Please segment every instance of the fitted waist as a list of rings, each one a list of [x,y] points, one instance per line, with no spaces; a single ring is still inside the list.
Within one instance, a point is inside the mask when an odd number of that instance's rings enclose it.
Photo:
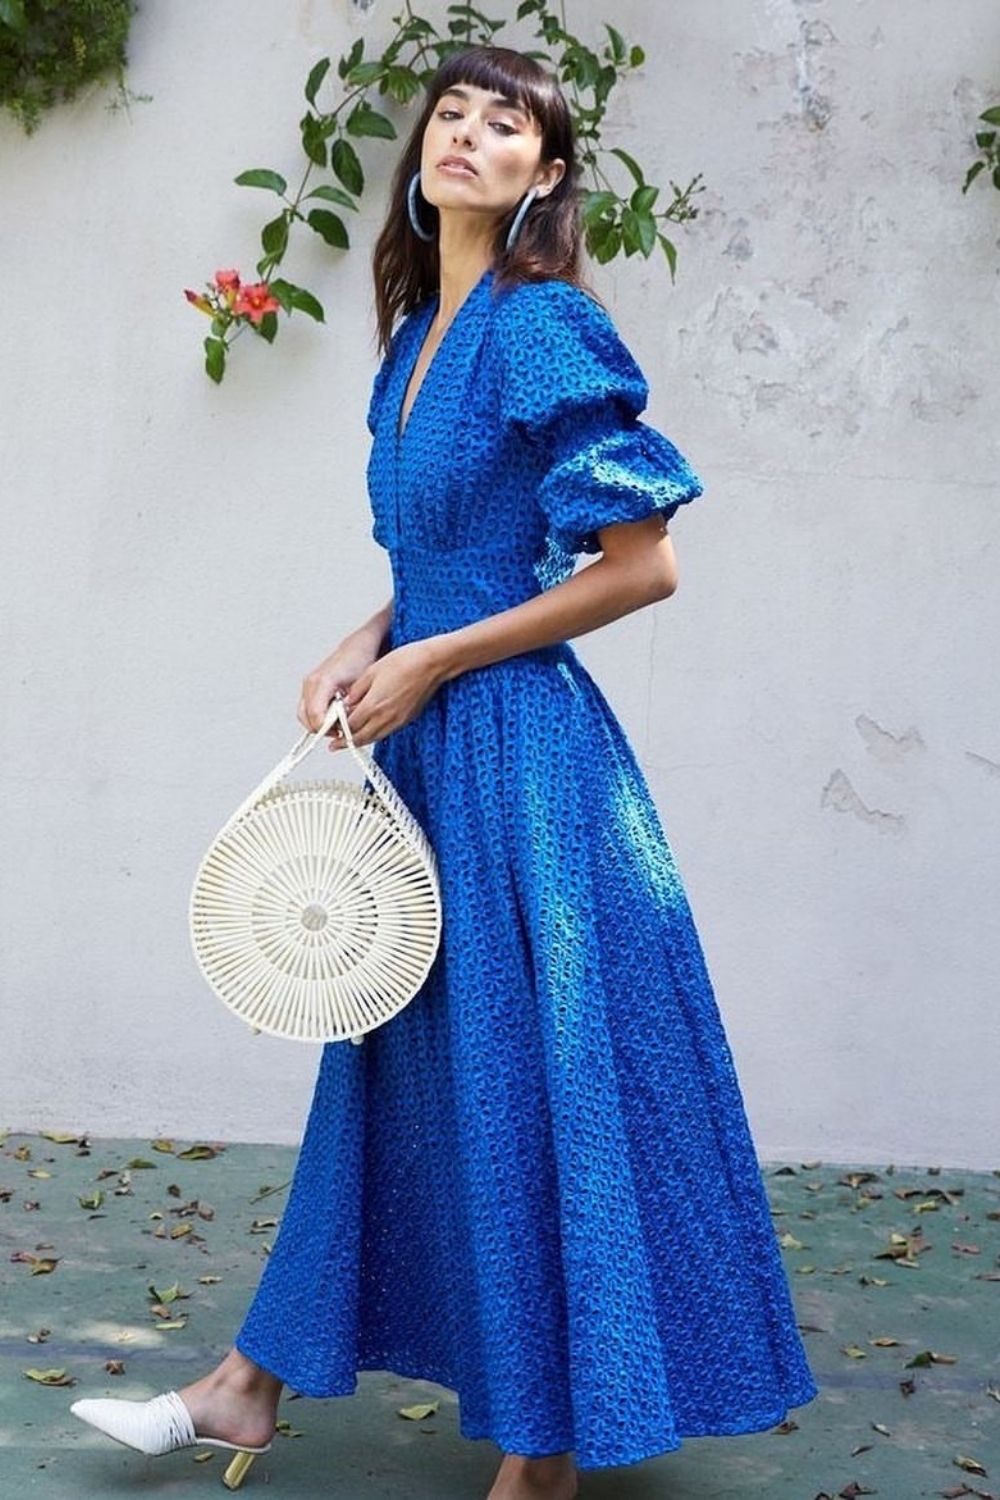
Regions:
[[[393,647],[432,634],[456,629],[512,607],[542,592],[531,553],[511,547],[466,548],[461,550],[419,549],[408,546],[390,551],[394,590],[394,606],[391,639]]]

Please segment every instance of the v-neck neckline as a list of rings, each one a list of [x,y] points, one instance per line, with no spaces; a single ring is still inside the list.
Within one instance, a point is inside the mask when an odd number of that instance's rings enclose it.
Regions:
[[[407,392],[426,340],[426,336],[440,303],[440,292],[435,292],[428,300],[427,307],[428,311],[420,321],[414,356],[408,363],[401,384],[401,393],[395,413],[395,435],[397,445],[401,444],[411,424],[412,419],[436,364],[443,352],[454,329],[493,271],[493,266],[488,266],[467,293],[457,309],[424,371],[404,423],[402,419]]]

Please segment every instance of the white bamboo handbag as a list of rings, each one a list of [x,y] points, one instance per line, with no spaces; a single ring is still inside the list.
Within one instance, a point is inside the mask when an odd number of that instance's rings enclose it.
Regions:
[[[360,1044],[365,1034],[392,1018],[412,999],[426,977],[439,946],[442,921],[440,885],[435,854],[422,828],[373,757],[364,757],[354,743],[340,691],[333,697],[320,730],[307,732],[232,814],[201,859],[189,900],[189,926],[194,955],[208,983],[225,1004],[255,1031],[311,1043],[345,1040]],[[371,785],[332,780],[286,782],[284,778],[325,736],[338,716],[344,740]]]

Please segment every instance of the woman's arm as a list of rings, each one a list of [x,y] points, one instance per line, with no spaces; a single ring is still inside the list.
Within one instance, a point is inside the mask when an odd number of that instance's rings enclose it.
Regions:
[[[673,545],[661,516],[653,515],[634,522],[613,524],[598,531],[603,553],[598,560],[553,587],[511,608],[455,630],[427,638],[421,644],[426,647],[438,685],[470,669],[582,635],[646,605],[670,596],[677,588],[678,576]]]
[[[394,594],[383,606],[357,629],[355,635],[368,643],[376,656],[381,656],[385,650],[394,610]]]

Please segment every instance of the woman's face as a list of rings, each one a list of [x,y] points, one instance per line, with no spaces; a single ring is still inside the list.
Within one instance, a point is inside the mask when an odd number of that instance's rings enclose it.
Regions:
[[[424,130],[421,160],[421,191],[425,199],[439,208],[477,211],[500,217],[514,207],[532,184],[538,187],[540,197],[558,183],[565,166],[559,159],[541,166],[541,128],[520,106],[471,84],[460,84],[441,95]],[[450,156],[470,164],[468,169],[441,163]]]

